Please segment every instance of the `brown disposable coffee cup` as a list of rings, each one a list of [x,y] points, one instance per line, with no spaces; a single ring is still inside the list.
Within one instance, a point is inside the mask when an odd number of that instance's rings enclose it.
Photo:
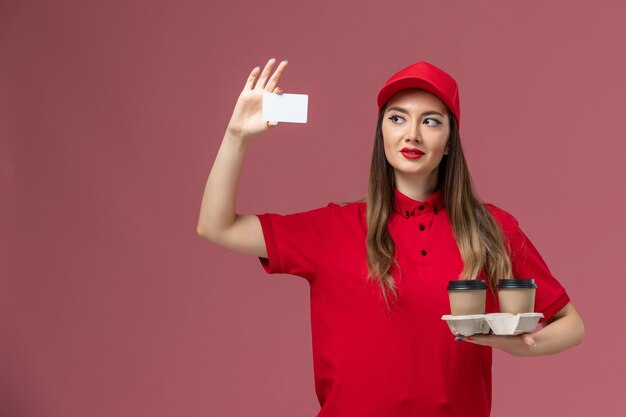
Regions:
[[[514,314],[527,313],[534,312],[534,308],[535,294],[537,286],[532,278],[524,279],[519,279],[509,278],[507,279],[500,279],[497,286],[500,312]]]
[[[484,280],[471,279],[450,280],[447,288],[449,296],[451,315],[464,315],[485,314],[486,298],[486,291],[487,287]]]

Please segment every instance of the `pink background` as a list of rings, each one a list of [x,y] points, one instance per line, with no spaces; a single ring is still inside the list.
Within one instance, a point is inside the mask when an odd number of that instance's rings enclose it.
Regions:
[[[121,1],[0,2],[0,190],[0,416],[91,416],[314,416],[319,409],[313,383],[308,284],[298,276],[265,274],[255,257],[228,251],[195,235],[203,189],[238,95],[250,70],[273,57],[290,60],[281,84],[286,92],[310,94],[308,124],[282,124],[250,145],[239,187],[237,212],[250,214],[301,211],[365,195],[376,117],[375,94],[394,71],[423,58],[448,71],[459,81],[462,111],[461,134],[471,171],[481,197],[513,213],[568,292],[587,327],[583,344],[557,355],[519,359],[494,349],[493,416],[625,416],[626,367],[621,298],[626,291],[624,267],[626,129],[623,115],[626,80],[624,9],[620,1],[473,2],[297,2]]]

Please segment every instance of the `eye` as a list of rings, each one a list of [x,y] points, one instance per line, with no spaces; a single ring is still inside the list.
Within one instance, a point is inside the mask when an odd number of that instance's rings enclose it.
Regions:
[[[433,124],[429,124],[429,126],[434,127],[439,125],[443,123],[434,118],[426,118],[425,121],[429,121],[436,122]],[[397,123],[395,118],[398,118],[404,120],[404,118],[398,115],[394,115],[388,118],[393,121],[396,125]]]
[[[438,120],[433,118],[428,118],[424,120],[430,120],[436,122],[436,124],[432,125],[428,125],[431,126],[436,126],[441,124],[442,123]]]
[[[395,124],[394,118],[398,118],[403,119],[402,117],[397,115],[394,115],[388,118],[393,121],[394,121]]]

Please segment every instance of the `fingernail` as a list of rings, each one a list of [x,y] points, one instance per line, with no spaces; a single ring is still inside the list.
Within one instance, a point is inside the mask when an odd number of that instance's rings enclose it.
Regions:
[[[286,59],[285,59],[282,61],[286,63],[289,61]]]
[[[457,342],[463,341],[463,339],[459,337],[456,337],[455,340]]]

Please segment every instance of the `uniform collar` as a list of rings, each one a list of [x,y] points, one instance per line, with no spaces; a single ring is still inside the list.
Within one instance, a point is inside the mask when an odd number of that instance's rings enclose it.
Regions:
[[[412,215],[417,215],[426,212],[431,212],[436,214],[444,208],[444,204],[441,189],[437,189],[433,194],[423,201],[417,201],[403,194],[396,188],[394,188],[394,211],[404,217],[408,217]]]

